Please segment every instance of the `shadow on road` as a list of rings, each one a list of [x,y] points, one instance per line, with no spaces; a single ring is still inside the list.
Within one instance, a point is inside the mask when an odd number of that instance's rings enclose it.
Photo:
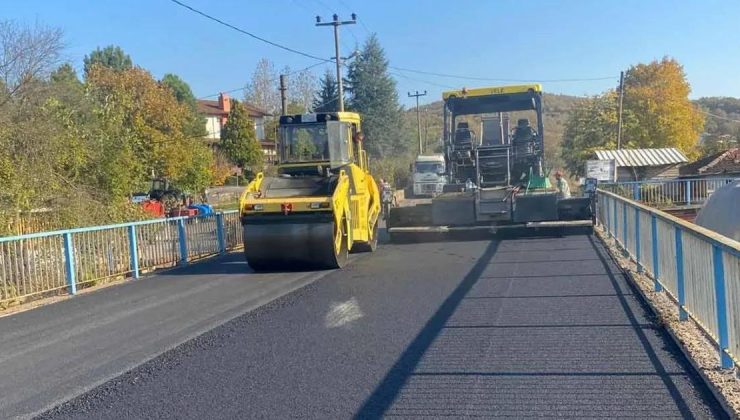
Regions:
[[[495,254],[499,245],[500,241],[492,241],[473,267],[427,322],[420,332],[402,354],[372,394],[364,403],[356,414],[355,418],[377,418],[382,416],[392,404],[408,379],[412,374],[422,357],[443,329],[445,325],[462,301],[479,279]]]

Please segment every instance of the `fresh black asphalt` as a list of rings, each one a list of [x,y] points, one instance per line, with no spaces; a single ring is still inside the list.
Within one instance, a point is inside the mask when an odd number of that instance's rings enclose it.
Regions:
[[[664,331],[660,329],[601,246],[589,236],[492,241],[444,242],[382,246],[375,254],[358,258],[344,270],[332,272],[253,311],[240,315],[43,414],[41,418],[271,418],[484,417],[559,417],[563,418],[634,417],[722,418],[719,406]],[[70,345],[67,358],[50,359],[41,348],[17,373],[19,381],[3,375],[0,389],[8,389],[8,381],[32,400],[35,392],[27,378],[43,378],[55,364],[85,363]],[[89,343],[100,350],[94,361],[105,367],[110,337],[120,334],[144,348],[156,341],[154,332],[138,336],[139,325],[123,320],[97,329],[88,325]],[[227,261],[222,260],[183,270],[192,280],[182,285],[181,293],[212,280]],[[81,302],[77,308],[90,317],[122,310],[110,302],[99,307]],[[28,322],[42,322],[58,304],[28,312]],[[166,316],[193,317],[209,306],[198,304]],[[159,327],[155,304],[141,314],[152,313],[150,331]],[[166,299],[154,285],[142,298]],[[233,273],[235,279],[248,283],[254,274]],[[262,287],[289,275],[272,274]],[[9,331],[6,319],[0,319],[2,332]],[[153,278],[137,284],[160,282]],[[215,294],[209,305],[218,305]]]

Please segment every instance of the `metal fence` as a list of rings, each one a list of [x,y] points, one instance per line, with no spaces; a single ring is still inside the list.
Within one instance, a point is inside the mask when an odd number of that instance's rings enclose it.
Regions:
[[[599,185],[603,190],[615,193],[621,196],[644,203],[653,207],[663,208],[670,207],[697,206],[703,204],[714,191],[726,184],[732,182],[738,178],[703,178],[701,179],[685,179],[653,180],[629,182],[610,183]]]
[[[41,294],[66,289],[69,294],[75,294],[77,289],[109,278],[130,276],[137,279],[143,270],[187,264],[188,262],[220,254],[243,245],[238,211],[228,211],[221,213],[187,218],[183,217],[153,220],[114,225],[45,232],[0,238],[0,305]]]
[[[713,338],[719,349],[722,368],[731,368],[740,355],[740,243],[716,233],[610,192],[599,190],[597,218],[608,236],[615,238],[620,247],[636,262],[638,271],[647,273],[653,280],[656,291],[665,290],[679,306],[679,320],[685,320],[690,316]]]

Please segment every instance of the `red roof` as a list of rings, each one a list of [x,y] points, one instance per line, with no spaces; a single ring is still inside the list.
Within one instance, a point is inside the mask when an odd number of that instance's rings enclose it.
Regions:
[[[228,114],[221,109],[218,100],[197,100],[197,105],[198,111],[207,116],[227,116]],[[240,102],[246,109],[250,117],[259,117],[270,116],[269,112],[263,110],[256,106],[246,102]]]

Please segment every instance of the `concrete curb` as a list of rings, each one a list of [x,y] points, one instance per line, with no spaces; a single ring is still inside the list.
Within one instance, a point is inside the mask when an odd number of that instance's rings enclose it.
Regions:
[[[661,326],[668,334],[671,339],[677,346],[681,352],[721,406],[722,409],[731,419],[738,420],[739,418],[723,394],[714,384],[699,365],[694,360],[690,353],[675,333],[669,323]],[[609,249],[609,244],[606,242],[601,234],[595,235],[605,247],[611,259],[629,281],[631,288],[638,293],[640,297],[647,305],[653,315],[657,317],[662,315],[650,299],[642,289],[630,270],[622,265],[612,254]],[[695,322],[691,320],[687,322]]]

